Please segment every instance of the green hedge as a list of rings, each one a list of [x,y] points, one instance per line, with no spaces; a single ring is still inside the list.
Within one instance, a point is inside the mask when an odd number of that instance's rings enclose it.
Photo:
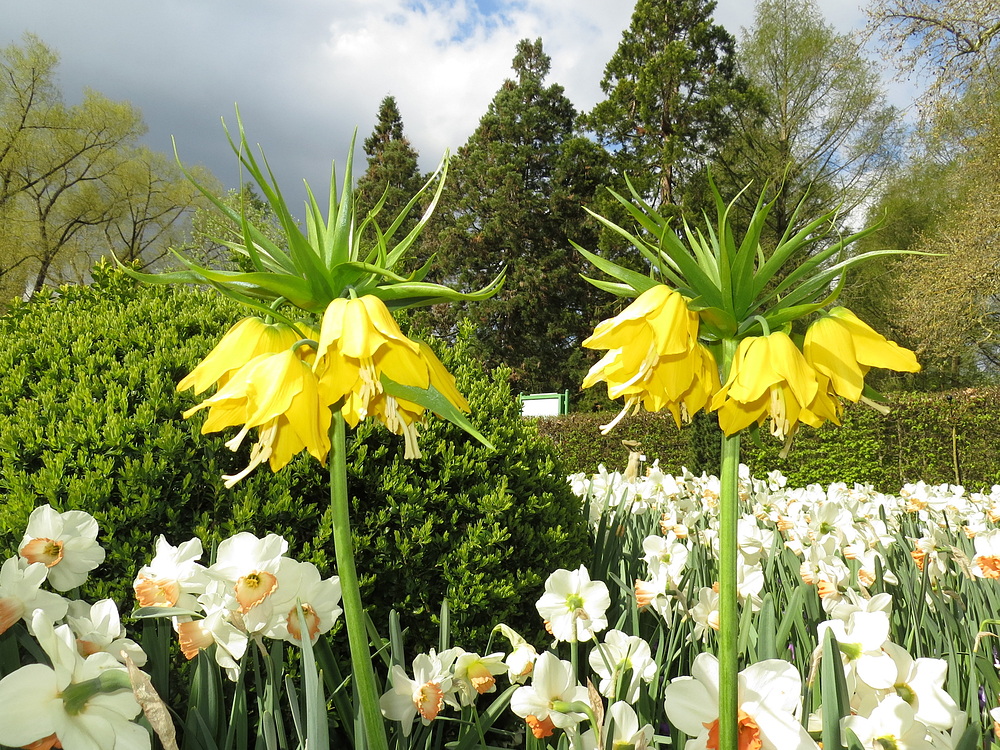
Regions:
[[[782,444],[761,429],[758,442],[747,436],[742,441],[743,459],[759,477],[776,468],[786,475],[793,486],[839,482],[870,484],[882,492],[898,492],[904,483],[922,480],[930,484],[959,483],[974,491],[1000,483],[1000,388],[990,387],[931,394],[897,393],[887,395],[888,416],[862,404],[846,406],[842,426],[825,425],[819,429],[803,427],[796,436],[788,458],[780,458]],[[572,472],[593,472],[600,462],[610,468],[624,468],[626,456],[621,439],[637,440],[650,462],[657,458],[664,469],[675,472],[683,466],[696,473],[718,473],[718,466],[704,446],[711,438],[711,417],[699,417],[701,423],[678,430],[669,414],[642,414],[624,419],[608,436],[600,436],[599,425],[612,419],[613,413],[569,415],[538,420],[539,430],[553,441],[565,467]]]
[[[236,455],[222,445],[232,432],[200,436],[203,411],[185,423],[180,414],[197,401],[189,392],[177,394],[176,384],[244,313],[216,294],[185,288],[138,286],[118,273],[101,274],[93,287],[66,287],[43,299],[17,304],[0,319],[0,500],[0,555],[14,555],[31,508],[46,502],[59,510],[84,509],[96,516],[108,559],[81,594],[90,599],[112,596],[126,613],[132,606],[130,587],[137,568],[151,559],[155,537],[162,532],[175,545],[197,534],[208,549],[236,531],[283,534],[289,542],[291,555],[315,562],[326,575],[334,573],[326,470],[305,454],[276,475],[262,468],[228,491],[220,477],[246,466],[250,441]],[[432,418],[421,439],[422,461],[403,461],[402,441],[377,424],[364,424],[350,436],[348,460],[358,564],[365,600],[382,629],[390,608],[396,608],[415,648],[437,644],[436,616],[443,596],[450,598],[456,641],[477,648],[498,620],[526,630],[540,626],[530,607],[552,567],[579,565],[586,549],[587,529],[549,443],[538,436],[535,426],[522,420],[502,371],[488,377],[467,356],[463,341],[441,354],[473,407],[473,421],[499,449],[493,453],[451,425]]]

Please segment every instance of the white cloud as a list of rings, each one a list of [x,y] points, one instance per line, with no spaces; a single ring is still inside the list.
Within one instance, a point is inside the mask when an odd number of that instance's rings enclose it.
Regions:
[[[590,108],[600,97],[599,83],[605,63],[615,49],[632,10],[629,4],[591,0],[571,4],[558,0],[536,0],[507,8],[500,20],[487,24],[473,4],[467,0],[424,6],[422,11],[401,0],[376,6],[363,0],[352,0],[330,25],[330,39],[323,52],[329,61],[331,74],[339,78],[338,94],[352,100],[369,102],[372,122],[378,102],[388,93],[397,98],[407,133],[426,161],[434,161],[448,148],[454,150],[468,138],[505,78],[512,76],[511,63],[519,39],[541,37],[553,64],[548,82],[562,84],[577,108]],[[345,81],[343,71],[354,71]]]

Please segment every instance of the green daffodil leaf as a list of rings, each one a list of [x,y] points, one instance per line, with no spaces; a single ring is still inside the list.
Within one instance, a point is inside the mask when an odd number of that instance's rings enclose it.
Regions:
[[[177,607],[139,607],[132,612],[132,617],[138,619],[147,619],[182,616],[195,617],[201,617],[205,613]]]
[[[492,450],[496,450],[495,446],[478,431],[458,408],[435,388],[431,387],[425,389],[399,384],[382,375],[381,382],[385,393],[398,399],[402,399],[420,405],[459,427],[486,447]]]

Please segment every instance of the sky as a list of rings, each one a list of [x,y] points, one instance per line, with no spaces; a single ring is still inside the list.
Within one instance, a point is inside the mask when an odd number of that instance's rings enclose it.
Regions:
[[[599,81],[630,20],[634,0],[229,0],[0,0],[0,46],[21,43],[24,33],[33,33],[59,55],[58,82],[67,103],[79,101],[87,87],[115,100],[127,100],[140,109],[149,130],[143,142],[154,150],[171,153],[173,136],[183,163],[205,165],[230,188],[239,185],[238,163],[226,140],[221,120],[233,127],[237,105],[250,142],[261,146],[284,191],[295,196],[305,178],[323,202],[334,160],[342,172],[353,132],[357,130],[356,171],[365,168],[360,143],[372,131],[381,99],[390,94],[397,99],[407,137],[420,154],[422,169],[433,169],[447,149],[454,151],[466,141],[504,80],[513,75],[510,66],[518,39],[540,37],[553,65],[547,82],[561,84],[578,110],[586,111],[603,98]],[[864,27],[863,0],[818,0],[827,21],[844,33]],[[753,22],[752,0],[719,0],[714,18],[737,36]]]

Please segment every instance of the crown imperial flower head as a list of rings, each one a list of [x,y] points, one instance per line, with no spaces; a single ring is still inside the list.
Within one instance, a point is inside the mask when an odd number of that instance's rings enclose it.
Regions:
[[[806,331],[803,347],[804,357],[815,370],[828,378],[834,392],[849,401],[857,402],[861,397],[864,386],[864,377],[871,367],[880,367],[902,372],[918,372],[920,368],[914,353],[883,337],[862,321],[847,308],[837,306],[813,322]]]
[[[666,409],[672,413],[678,426],[707,404],[718,383],[717,365],[709,350],[698,342],[698,316],[690,311],[683,295],[659,283],[642,293],[616,317],[599,323],[590,337],[583,342],[584,347],[609,350],[589,371],[582,384],[585,389],[601,381],[606,381],[609,398],[625,397],[625,405],[618,417],[601,430],[606,433],[630,411],[644,407],[647,411],[656,412]]]

